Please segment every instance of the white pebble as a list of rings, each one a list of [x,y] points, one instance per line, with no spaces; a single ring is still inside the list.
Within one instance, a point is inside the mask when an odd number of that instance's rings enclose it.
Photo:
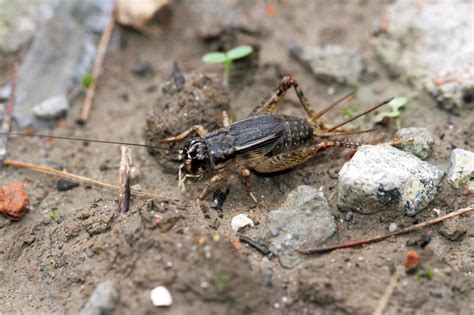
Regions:
[[[231,225],[232,229],[234,232],[238,232],[239,229],[249,225],[252,227],[254,226],[254,222],[245,214],[239,214],[235,216],[234,216],[231,221]]]
[[[397,228],[398,227],[396,223],[391,223],[389,226],[388,230],[390,231],[388,232],[394,232]]]
[[[152,304],[155,306],[170,306],[172,303],[172,298],[170,293],[166,287],[162,286],[158,286],[151,291],[151,296]]]

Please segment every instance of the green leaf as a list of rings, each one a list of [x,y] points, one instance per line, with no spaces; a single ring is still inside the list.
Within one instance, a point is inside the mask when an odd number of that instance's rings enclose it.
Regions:
[[[408,97],[397,97],[390,101],[389,106],[393,109],[399,109],[404,106],[405,106],[408,101]]]
[[[92,75],[88,74],[84,76],[83,76],[81,80],[82,86],[87,90],[94,81],[94,77]]]
[[[244,45],[232,49],[227,52],[227,57],[232,60],[235,60],[243,58],[249,55],[253,52],[253,48],[250,46]]]
[[[59,218],[59,214],[57,210],[54,209],[50,211],[49,214],[49,218],[53,221],[57,221]]]
[[[203,61],[203,62],[212,64],[215,63],[223,63],[227,61],[228,59],[227,55],[225,53],[219,52],[212,52],[204,55],[202,59]]]
[[[408,101],[408,97],[396,97],[388,104],[391,110],[390,112],[383,112],[379,113],[372,118],[372,122],[375,123],[380,123],[385,117],[392,118],[397,118],[401,115],[399,109],[405,106]]]

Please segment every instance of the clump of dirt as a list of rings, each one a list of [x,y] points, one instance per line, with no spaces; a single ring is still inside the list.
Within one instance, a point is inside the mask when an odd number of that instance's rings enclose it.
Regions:
[[[182,86],[173,81],[167,81],[161,87],[161,92],[156,103],[152,105],[147,115],[146,122],[145,135],[146,143],[152,146],[167,147],[166,151],[150,148],[149,153],[154,156],[158,163],[162,166],[164,171],[176,174],[178,158],[178,150],[182,147],[184,142],[165,144],[159,142],[164,138],[177,135],[194,125],[201,125],[207,130],[214,130],[222,126],[222,111],[228,111],[230,102],[228,94],[220,84],[218,79],[214,76],[202,74],[188,74],[184,76],[185,84]]]

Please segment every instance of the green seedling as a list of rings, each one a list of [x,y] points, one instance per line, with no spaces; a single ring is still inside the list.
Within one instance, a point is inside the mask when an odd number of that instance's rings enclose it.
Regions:
[[[91,85],[94,81],[94,77],[92,75],[88,74],[86,75],[84,75],[81,79],[82,86],[87,90]]]
[[[423,278],[430,280],[433,278],[434,274],[434,273],[431,269],[425,268],[425,269],[417,273],[415,277],[416,281],[421,281],[422,277]]]
[[[213,64],[224,63],[224,86],[228,86],[229,78],[231,73],[232,65],[232,61],[240,59],[249,56],[253,52],[253,48],[250,46],[244,45],[233,48],[226,52],[213,52],[205,54],[202,59],[205,63]]]
[[[57,221],[59,218],[59,214],[57,210],[54,209],[50,211],[49,214],[49,218],[53,221]]]
[[[388,104],[391,110],[386,112],[381,112],[377,114],[372,118],[372,122],[376,124],[381,123],[385,118],[394,119],[399,119],[400,115],[400,109],[405,106],[408,101],[408,97],[396,97],[389,103]]]

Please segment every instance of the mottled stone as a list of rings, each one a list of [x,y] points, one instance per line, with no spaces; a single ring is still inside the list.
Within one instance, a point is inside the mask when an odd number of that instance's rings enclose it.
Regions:
[[[402,143],[398,148],[404,151],[412,154],[418,157],[423,160],[425,160],[431,155],[432,151],[432,146],[434,142],[433,138],[430,132],[425,128],[402,128],[397,132],[397,136],[401,139]]]
[[[366,145],[359,148],[357,152],[351,160],[345,164],[339,173],[338,196],[338,208],[343,211],[351,211],[366,214],[372,214],[384,210],[398,210],[403,211],[411,217],[424,208],[434,199],[439,184],[443,176],[444,172],[436,167],[431,165],[412,155],[387,145],[380,145],[374,146]]]
[[[474,152],[473,152],[458,148],[453,150],[451,155],[450,164],[450,168],[448,176],[448,180],[455,188],[466,187],[470,192],[474,192]]]
[[[286,268],[291,268],[298,264],[300,258],[294,250],[305,245],[315,245],[331,237],[336,232],[336,227],[335,220],[327,200],[321,191],[310,186],[302,185],[297,187],[294,191],[290,192],[286,200],[279,209],[269,212],[267,217],[268,221],[267,229],[264,233],[264,236],[270,244],[270,250],[278,255],[281,265]]]

